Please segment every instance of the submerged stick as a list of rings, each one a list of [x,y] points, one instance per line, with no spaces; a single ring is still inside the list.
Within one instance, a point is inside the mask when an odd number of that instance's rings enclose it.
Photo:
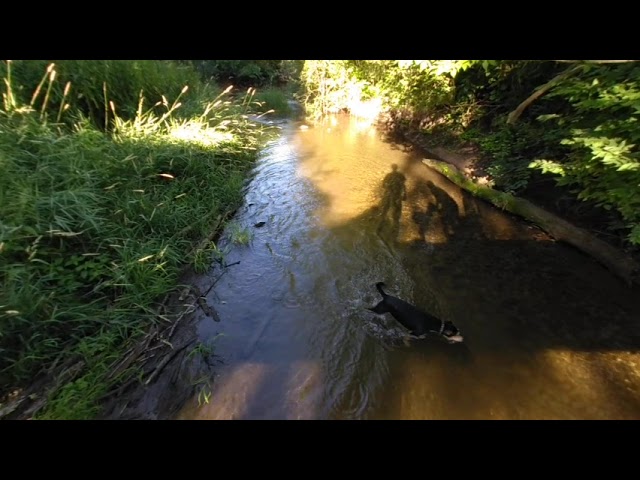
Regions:
[[[176,356],[190,345],[195,342],[195,339],[192,339],[184,345],[171,353],[166,355],[166,356],[149,376],[143,385],[148,385],[157,377],[170,361],[172,361]]]
[[[580,228],[524,199],[480,185],[466,177],[458,168],[448,163],[432,159],[423,159],[422,162],[445,176],[461,188],[470,192],[475,196],[483,199],[502,209],[519,216],[537,225],[558,240],[565,242],[590,255],[631,286],[633,284],[640,285],[640,279],[638,275],[640,271],[640,265],[628,255]]]

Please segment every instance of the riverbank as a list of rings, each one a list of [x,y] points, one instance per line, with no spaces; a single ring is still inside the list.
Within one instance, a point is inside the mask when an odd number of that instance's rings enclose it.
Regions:
[[[174,295],[187,271],[206,272],[216,251],[214,232],[220,232],[241,201],[244,180],[271,129],[247,117],[253,110],[250,93],[234,101],[203,87],[187,104],[193,115],[177,116],[180,98],[165,104],[164,114],[141,108],[132,119],[120,118],[112,105],[113,132],[104,132],[89,122],[79,122],[71,129],[60,123],[49,123],[46,116],[28,106],[8,102],[0,113],[0,151],[3,157],[1,186],[3,226],[0,241],[0,274],[4,285],[0,297],[0,316],[2,321],[0,419],[90,419],[102,412],[102,403],[123,393],[131,383],[151,384],[177,352],[192,354],[176,327],[191,309],[186,295]],[[191,297],[198,304],[198,294]]]

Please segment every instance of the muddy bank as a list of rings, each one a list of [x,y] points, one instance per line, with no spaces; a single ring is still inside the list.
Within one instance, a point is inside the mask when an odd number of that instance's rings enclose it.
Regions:
[[[131,352],[123,361],[130,365],[140,361],[141,380],[137,377],[118,387],[104,398],[103,409],[97,419],[170,419],[177,413],[186,400],[196,395],[202,395],[203,401],[212,389],[211,380],[215,374],[215,366],[221,361],[214,352],[198,342],[196,326],[201,321],[219,321],[216,311],[204,301],[204,296],[214,287],[218,277],[214,278],[189,272],[181,282],[188,286],[172,294],[169,303],[172,314],[164,316],[175,319],[159,333],[152,331]]]
[[[216,280],[188,272],[181,283],[190,286],[181,288],[167,296],[158,308],[158,321],[142,338],[137,340],[111,368],[108,380],[115,378],[130,368],[136,369],[132,377],[116,384],[101,400],[101,412],[96,419],[168,419],[178,411],[186,400],[202,391],[205,396],[210,389],[210,381],[201,380],[213,378],[213,368],[219,361],[215,354],[198,344],[195,329],[197,323],[206,319],[217,321],[217,314],[203,299],[203,295],[214,285]],[[49,396],[68,383],[79,377],[84,368],[84,362],[78,361],[60,365],[41,375],[25,389],[11,392],[3,402],[3,407],[0,411],[0,420],[31,420],[46,406]]]

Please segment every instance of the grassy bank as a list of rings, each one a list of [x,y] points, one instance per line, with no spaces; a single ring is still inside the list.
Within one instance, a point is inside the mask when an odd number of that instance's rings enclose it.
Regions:
[[[58,84],[53,68],[30,94],[5,67],[4,101],[0,114],[0,395],[25,386],[44,374],[58,375],[59,383],[38,418],[90,418],[99,412],[98,400],[112,384],[136,373],[130,370],[115,379],[106,380],[110,367],[121,355],[127,345],[158,320],[154,309],[159,300],[178,285],[180,269],[186,264],[206,262],[206,255],[192,247],[209,234],[218,217],[240,205],[243,181],[268,133],[246,116],[256,107],[252,90],[230,101],[228,92],[219,93],[204,85],[181,86],[174,100],[154,96],[150,105],[138,92],[133,110],[128,99],[123,106],[110,99],[108,84],[97,81],[98,88],[88,102],[97,121],[69,100],[75,84]],[[96,91],[104,95],[98,115]],[[119,90],[122,99],[132,91],[123,85]]]

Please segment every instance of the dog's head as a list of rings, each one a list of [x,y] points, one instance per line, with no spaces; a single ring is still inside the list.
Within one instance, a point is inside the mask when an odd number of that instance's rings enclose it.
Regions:
[[[442,331],[442,335],[450,344],[457,343],[463,343],[464,339],[459,330],[451,321],[445,321],[443,327]]]

